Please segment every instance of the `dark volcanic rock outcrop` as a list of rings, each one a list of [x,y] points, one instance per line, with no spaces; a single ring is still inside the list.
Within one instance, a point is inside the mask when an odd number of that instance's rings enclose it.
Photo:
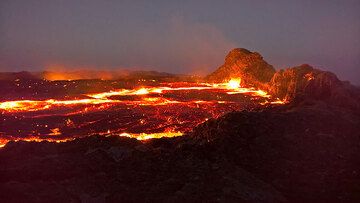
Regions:
[[[291,100],[297,97],[301,97],[305,96],[305,95],[309,97],[318,95],[322,95],[322,97],[329,96],[330,89],[341,84],[342,83],[338,80],[336,76],[331,73],[322,71],[315,69],[309,65],[305,64],[300,66],[286,69],[284,70],[280,70],[274,74],[269,84],[269,90],[270,94],[275,95],[281,99]],[[314,91],[307,92],[308,87],[311,82],[313,87],[314,88],[310,88]],[[311,93],[311,95],[306,95],[306,93]],[[317,82],[313,81],[316,79]]]
[[[348,82],[340,81],[335,74],[329,72],[316,69],[306,64],[282,70],[276,72],[274,68],[265,61],[260,54],[241,48],[235,48],[225,57],[225,63],[212,73],[205,78],[208,82],[223,82],[228,80],[231,78],[240,77],[242,80],[241,85],[249,87],[254,87],[265,90],[274,98],[278,98],[282,100],[291,101],[307,100],[309,99],[325,101],[330,104],[334,104],[339,106],[344,105],[353,109],[353,110],[360,111],[360,89],[353,86]]]
[[[264,83],[269,82],[275,72],[275,69],[265,61],[264,61],[262,56],[256,52],[251,52],[248,50],[241,48],[236,48],[229,52],[225,59],[225,63],[221,66],[215,71],[206,77],[206,80],[213,82],[223,82],[232,78],[240,77],[242,80],[242,84],[249,86],[262,87]]]
[[[314,68],[306,64],[296,67],[290,68],[276,72],[268,85],[268,92],[275,97],[289,101],[300,100],[306,100],[310,99],[323,101],[340,106],[346,106],[356,110],[360,110],[360,90],[347,82],[340,81],[335,74],[326,71],[322,71]]]

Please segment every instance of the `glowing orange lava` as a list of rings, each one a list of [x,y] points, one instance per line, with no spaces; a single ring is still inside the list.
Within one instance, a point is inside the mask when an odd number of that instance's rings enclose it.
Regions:
[[[240,88],[241,79],[239,78],[233,78],[235,79],[231,79],[227,84],[227,86],[231,89],[235,89]]]
[[[182,135],[184,133],[178,132],[164,132],[162,133],[142,133],[138,134],[122,133],[118,136],[133,138],[134,138],[138,140],[144,140],[156,138],[169,137],[177,137]]]
[[[109,91],[96,93],[79,95],[79,99],[58,100],[60,99],[30,100],[30,99],[0,102],[0,109],[3,115],[9,115],[11,119],[13,114],[16,119],[26,113],[32,113],[29,117],[35,119],[50,118],[57,116],[85,115],[89,112],[100,111],[119,105],[123,105],[121,111],[129,111],[134,108],[141,106],[154,109],[149,111],[154,112],[155,119],[165,120],[166,123],[153,124],[148,121],[140,119],[138,123],[139,127],[146,126],[151,130],[155,126],[159,128],[163,128],[163,132],[155,133],[142,132],[138,133],[128,132],[125,126],[109,133],[143,140],[154,138],[181,136],[184,132],[177,130],[177,127],[185,124],[190,125],[183,129],[187,129],[202,122],[209,118],[208,113],[216,117],[233,109],[232,105],[239,105],[237,100],[227,98],[242,94],[252,98],[261,98],[263,102],[258,102],[258,104],[284,104],[285,102],[278,99],[273,99],[265,91],[253,88],[242,87],[240,78],[233,78],[227,82],[221,83],[163,83],[159,86],[142,86],[132,89],[117,89]],[[66,130],[70,128],[75,129],[93,125],[96,120],[79,123],[75,124],[70,118],[64,121],[64,125],[59,127],[55,125],[51,128],[43,124],[34,126],[40,130],[35,131],[26,138],[0,138],[0,146],[10,140],[46,141],[66,141],[74,138],[54,138],[66,135]],[[181,113],[185,107],[189,110],[202,108],[203,116],[198,118],[191,118],[191,114],[185,117],[187,120],[181,119],[177,117],[177,113]],[[177,105],[175,114],[167,115],[166,106],[172,107],[173,105]],[[216,111],[215,105],[223,105],[230,107],[223,110]],[[89,129],[89,134],[110,134],[108,133],[102,133]],[[187,95],[193,94],[197,95],[201,93],[202,97],[196,98]],[[49,132],[46,137],[41,138],[45,131]],[[7,136],[14,136],[7,133]]]
[[[6,111],[10,112],[29,111],[37,111],[41,110],[48,109],[55,106],[68,106],[90,104],[117,103],[127,103],[120,100],[113,99],[109,99],[109,97],[114,96],[148,95],[151,94],[161,94],[167,91],[196,90],[222,90],[229,94],[250,94],[254,96],[264,97],[268,98],[270,97],[266,92],[261,90],[257,90],[253,88],[248,88],[240,87],[240,83],[241,79],[232,79],[226,83],[214,84],[204,83],[200,83],[201,86],[177,87],[143,87],[139,89],[124,89],[105,92],[93,94],[88,94],[89,99],[60,100],[50,99],[42,101],[30,100],[9,101],[1,102],[0,105],[0,109]],[[140,100],[139,105],[163,105],[171,103],[180,103],[179,101],[173,100],[163,100],[160,98],[144,98],[141,102]],[[196,102],[203,102],[201,101],[193,101]],[[159,99],[162,101],[158,103]]]

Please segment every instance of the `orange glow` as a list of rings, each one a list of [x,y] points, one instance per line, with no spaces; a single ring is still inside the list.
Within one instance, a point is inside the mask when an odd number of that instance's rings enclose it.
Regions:
[[[58,100],[51,99],[43,101],[29,100],[11,101],[1,102],[0,105],[0,109],[10,112],[32,111],[36,111],[48,109],[54,106],[69,106],[73,105],[90,104],[116,103],[118,101],[114,100],[108,100],[94,99],[62,100]]]
[[[69,138],[59,139],[45,138],[41,138],[33,136],[29,136],[31,137],[22,138],[12,139],[11,140],[7,139],[0,139],[0,148],[4,147],[9,141],[13,141],[18,142],[18,141],[35,142],[40,142],[45,141],[50,142],[54,142],[58,143],[70,141],[74,140],[76,138]]]
[[[117,78],[118,77],[122,76],[126,76],[127,72],[125,70],[109,71],[96,71],[92,70],[91,71],[92,67],[67,66],[66,65],[56,64],[49,64],[44,68],[47,70],[44,74],[44,78],[47,80],[53,81],[62,80],[72,80],[91,79],[95,79],[112,80]],[[74,71],[69,71],[69,70],[73,70]]]
[[[230,89],[236,89],[240,88],[241,79],[239,78],[233,78],[235,79],[231,79],[227,84],[227,85],[229,88]]]
[[[170,87],[166,86],[162,87],[145,87],[138,89],[123,89],[99,93],[85,95],[91,98],[87,99],[59,100],[52,99],[44,100],[45,101],[28,100],[10,101],[0,102],[0,109],[9,112],[37,111],[51,108],[55,106],[70,106],[79,105],[113,103],[128,103],[132,101],[125,101],[113,99],[109,99],[109,97],[114,96],[148,95],[151,94],[161,94],[165,91],[199,90],[220,90],[224,91],[228,94],[250,94],[253,96],[268,98],[271,97],[265,91],[261,90],[257,90],[253,88],[248,88],[240,87],[240,83],[241,79],[231,79],[228,83],[224,83],[212,84],[205,83],[195,84],[200,86],[176,87]],[[136,103],[139,105],[163,105],[175,103],[182,103],[182,102],[174,100],[158,98],[150,97],[152,98],[144,98],[140,101],[133,101],[132,103]],[[192,101],[195,103],[198,103],[202,101]],[[223,101],[215,101],[215,103],[221,102],[224,103]]]
[[[281,105],[286,104],[289,102],[286,100],[280,100],[278,97],[276,100],[270,101],[266,101],[262,103],[259,104],[263,105],[270,104],[277,105]]]
[[[51,133],[48,135],[58,136],[56,135],[61,135],[60,129],[58,128],[53,128],[55,129],[50,129]]]
[[[182,136],[183,133],[179,132],[164,132],[162,133],[144,133],[136,134],[122,133],[118,136],[133,138],[134,138],[138,140],[145,140],[157,138],[168,137],[168,138]]]
[[[242,87],[240,78],[235,78],[223,83],[191,83],[187,82],[161,83],[159,87],[142,86],[132,89],[115,89],[110,91],[81,95],[81,99],[75,99],[61,100],[57,99],[37,100],[21,100],[0,102],[0,110],[4,114],[12,115],[16,116],[24,112],[34,112],[28,115],[32,118],[40,118],[55,115],[67,116],[80,114],[85,115],[89,112],[103,111],[105,109],[109,109],[114,106],[121,105],[129,109],[137,107],[147,109],[152,106],[156,108],[158,112],[155,115],[156,119],[165,123],[154,124],[164,132],[154,133],[146,133],[151,132],[151,128],[144,128],[144,133],[125,133],[127,128],[107,130],[102,133],[92,131],[87,134],[116,135],[134,138],[140,140],[144,140],[154,138],[181,136],[184,132],[191,130],[193,126],[205,121],[207,118],[219,116],[231,109],[235,109],[233,105],[243,105],[236,100],[236,94],[245,94],[252,99],[259,99],[257,104],[281,105],[287,103],[278,99],[274,99],[265,91],[253,88]],[[18,138],[9,140],[41,141],[45,140],[59,142],[73,139],[55,139],[60,135],[68,136],[64,128],[76,128],[80,126],[90,125],[92,121],[82,123],[74,122],[68,118],[63,120],[63,124],[49,127],[44,124],[31,132],[30,138]],[[190,118],[187,114],[185,118],[180,119],[177,117],[185,107],[191,109],[189,115],[193,114],[194,109],[201,109],[201,113],[204,113],[203,117]],[[201,91],[205,91],[204,97],[199,98],[187,97],[190,91],[195,91],[197,95]],[[162,115],[163,109],[162,105],[176,110],[175,114],[166,115]],[[150,126],[149,121],[140,117],[138,121],[139,127],[146,126]],[[0,140],[0,146],[3,146],[8,140]],[[174,96],[168,96],[176,92],[180,93]],[[38,137],[45,134],[48,137],[42,138]],[[178,128],[178,126],[183,126],[185,122],[186,127]],[[219,108],[219,111],[214,111],[214,108]]]

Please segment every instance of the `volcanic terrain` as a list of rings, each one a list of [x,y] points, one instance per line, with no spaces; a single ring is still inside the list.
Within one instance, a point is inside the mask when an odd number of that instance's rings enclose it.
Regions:
[[[226,57],[225,63],[214,72],[203,78],[152,72],[130,73],[117,73],[116,78],[70,78],[73,80],[55,80],[60,75],[45,73],[1,73],[0,138],[3,146],[0,150],[0,201],[9,202],[182,202],[320,202],[360,202],[360,89],[347,82],[341,81],[332,73],[319,70],[306,64],[277,71],[263,59],[259,53],[240,48],[232,50]]]

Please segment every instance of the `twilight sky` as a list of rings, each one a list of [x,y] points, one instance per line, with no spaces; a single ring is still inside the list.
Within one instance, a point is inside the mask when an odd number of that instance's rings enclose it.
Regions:
[[[176,73],[191,73],[204,74],[212,71],[222,64],[225,56],[232,48],[241,47],[258,52],[263,55],[266,61],[278,68],[283,68],[308,63],[325,70],[333,71],[343,80],[348,80],[360,86],[360,0],[239,0],[235,1],[227,0],[182,0],[177,1],[163,0],[56,0],[0,0],[0,71],[83,69],[117,69],[121,68],[141,70],[155,70]]]

